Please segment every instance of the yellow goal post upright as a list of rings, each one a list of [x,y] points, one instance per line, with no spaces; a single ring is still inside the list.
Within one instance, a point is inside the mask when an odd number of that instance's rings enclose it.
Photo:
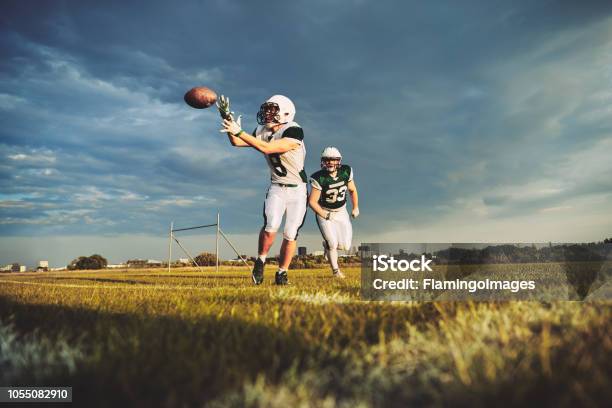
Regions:
[[[179,247],[188,257],[194,265],[195,265],[203,272],[201,267],[181,243],[175,235],[175,232],[207,228],[215,227],[216,232],[215,243],[215,259],[216,271],[219,272],[219,244],[220,238],[223,238],[233,250],[241,261],[249,268],[250,268],[247,262],[238,251],[229,239],[221,229],[220,226],[220,213],[217,211],[216,223],[191,227],[179,228],[175,228],[173,220],[170,224],[169,235],[168,260],[168,272],[171,271],[172,247],[173,241],[176,242]]]

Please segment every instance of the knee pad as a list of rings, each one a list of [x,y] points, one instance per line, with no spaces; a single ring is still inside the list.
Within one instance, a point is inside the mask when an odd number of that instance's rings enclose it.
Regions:
[[[297,237],[297,229],[288,230],[286,227],[283,233],[283,238],[288,241],[295,241]]]
[[[264,231],[267,232],[272,233],[276,233],[278,231],[278,227],[275,227],[266,225],[264,228]]]

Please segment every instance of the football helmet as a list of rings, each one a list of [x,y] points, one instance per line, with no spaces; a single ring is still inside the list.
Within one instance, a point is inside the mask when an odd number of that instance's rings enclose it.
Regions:
[[[335,171],[340,167],[342,158],[340,151],[336,147],[330,146],[324,149],[321,154],[321,168],[331,173]]]
[[[296,113],[295,107],[292,101],[288,98],[282,95],[274,95],[261,105],[260,109],[257,115],[257,123],[269,127],[279,124],[284,124],[293,121]]]

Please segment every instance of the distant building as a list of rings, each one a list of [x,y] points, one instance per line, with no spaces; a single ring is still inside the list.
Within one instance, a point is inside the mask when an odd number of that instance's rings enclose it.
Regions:
[[[185,264],[190,264],[190,260],[187,258],[179,258],[178,261],[178,263]]]
[[[127,268],[127,264],[109,264],[105,267],[107,268],[114,269]]]
[[[131,268],[139,268],[146,267],[147,263],[147,260],[139,259],[133,259],[127,261],[127,266]]]
[[[324,255],[324,251],[320,250],[312,252],[312,255],[315,256],[322,256]]]
[[[45,260],[38,262],[38,266],[36,270],[39,272],[43,271],[45,272],[49,270],[49,262]]]
[[[142,259],[135,259],[131,260],[127,260],[127,267],[132,268],[158,267],[162,266],[162,262],[157,260],[149,259],[146,260]]]
[[[0,268],[0,271],[7,272],[23,272],[27,271],[27,267],[25,265],[21,265],[18,263],[12,263]]]
[[[303,246],[299,246],[301,247],[298,247],[298,256],[306,256],[307,254],[307,247]]]

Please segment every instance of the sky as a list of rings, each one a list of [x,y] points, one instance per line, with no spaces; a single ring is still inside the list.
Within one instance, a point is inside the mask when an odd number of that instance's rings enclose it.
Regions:
[[[289,96],[297,106],[296,120],[304,129],[307,152],[306,172],[318,171],[321,150],[328,145],[337,146],[354,172],[360,196],[361,217],[354,222],[354,245],[365,242],[596,242],[612,235],[612,3],[605,1],[339,1],[133,1],[51,1],[34,3],[4,0],[0,22],[0,265],[18,261],[32,266],[42,258],[59,267],[79,256],[100,253],[114,263],[137,257],[163,259],[167,254],[169,222],[181,227],[211,223],[221,211],[221,227],[244,254],[254,255],[269,174],[263,156],[254,150],[232,148],[220,130],[220,119],[215,109],[195,110],[183,103],[183,94],[193,86],[207,86],[230,97],[233,111],[242,115],[245,129],[252,130],[259,105],[274,93]],[[214,250],[212,231],[180,235],[193,253]],[[298,240],[311,251],[321,249],[321,239],[311,212]],[[229,258],[233,252],[224,245],[222,255]]]

